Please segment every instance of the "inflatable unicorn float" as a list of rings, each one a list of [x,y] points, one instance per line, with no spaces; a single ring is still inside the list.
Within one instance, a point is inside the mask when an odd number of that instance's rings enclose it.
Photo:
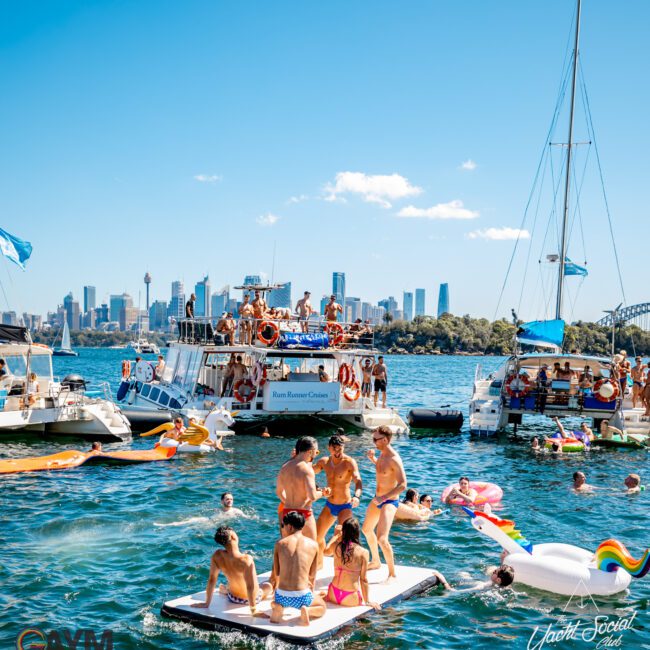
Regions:
[[[642,578],[650,569],[650,550],[646,550],[640,560],[634,560],[624,545],[615,539],[606,540],[593,552],[566,543],[545,543],[533,545],[524,538],[513,521],[499,518],[468,508],[463,508],[471,517],[472,526],[501,545],[506,554],[502,561],[514,569],[514,582],[558,594],[572,596],[601,595],[606,596],[624,591],[630,584],[632,578]]]
[[[165,435],[175,426],[171,421],[140,435],[143,437],[149,436],[161,433],[161,437],[154,447],[175,448],[178,452],[197,453],[207,453],[222,449],[221,442],[223,436],[233,434],[229,428],[234,422],[233,414],[222,406],[212,410],[201,424],[191,421],[178,441]]]

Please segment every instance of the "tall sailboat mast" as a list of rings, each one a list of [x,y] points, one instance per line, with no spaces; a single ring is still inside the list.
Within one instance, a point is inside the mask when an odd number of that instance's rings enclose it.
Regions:
[[[563,296],[567,245],[567,228],[569,212],[571,167],[572,157],[573,128],[579,49],[579,44],[581,9],[581,0],[577,0],[577,8],[575,38],[573,57],[572,86],[570,109],[569,130],[567,148],[564,201],[559,265],[556,310],[555,319],[562,319]]]

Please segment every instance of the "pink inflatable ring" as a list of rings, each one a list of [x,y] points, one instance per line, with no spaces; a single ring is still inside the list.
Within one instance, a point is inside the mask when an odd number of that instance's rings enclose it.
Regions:
[[[499,486],[493,483],[476,481],[471,481],[468,486],[476,491],[478,495],[473,505],[481,505],[487,503],[494,504],[500,502],[503,497],[503,491]],[[447,498],[453,488],[459,488],[458,483],[447,486],[442,494],[441,499],[442,503],[447,503]],[[467,505],[467,502],[459,497],[455,497],[449,503],[453,505]]]

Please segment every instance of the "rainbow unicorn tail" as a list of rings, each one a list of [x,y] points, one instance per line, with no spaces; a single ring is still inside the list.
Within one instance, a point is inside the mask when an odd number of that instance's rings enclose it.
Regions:
[[[600,570],[608,572],[616,571],[620,567],[624,569],[635,578],[640,578],[646,575],[650,569],[650,549],[646,550],[641,559],[635,560],[624,545],[616,539],[609,539],[602,542],[597,549],[595,555],[597,565]]]

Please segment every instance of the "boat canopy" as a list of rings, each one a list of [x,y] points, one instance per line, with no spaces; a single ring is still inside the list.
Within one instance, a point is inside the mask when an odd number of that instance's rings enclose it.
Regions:
[[[517,331],[517,340],[522,343],[543,347],[549,347],[558,350],[561,348],[564,337],[565,323],[561,318],[556,320],[534,321],[522,324]]]
[[[600,370],[609,370],[611,367],[611,360],[607,358],[587,355],[565,354],[539,353],[522,355],[512,359],[517,367],[523,369],[538,369],[545,364],[552,368],[555,363],[559,363],[563,367],[568,361],[572,370],[581,370],[588,365],[594,374],[598,376]]]
[[[0,342],[7,343],[31,343],[31,339],[27,328],[19,326],[5,325],[0,325]]]

